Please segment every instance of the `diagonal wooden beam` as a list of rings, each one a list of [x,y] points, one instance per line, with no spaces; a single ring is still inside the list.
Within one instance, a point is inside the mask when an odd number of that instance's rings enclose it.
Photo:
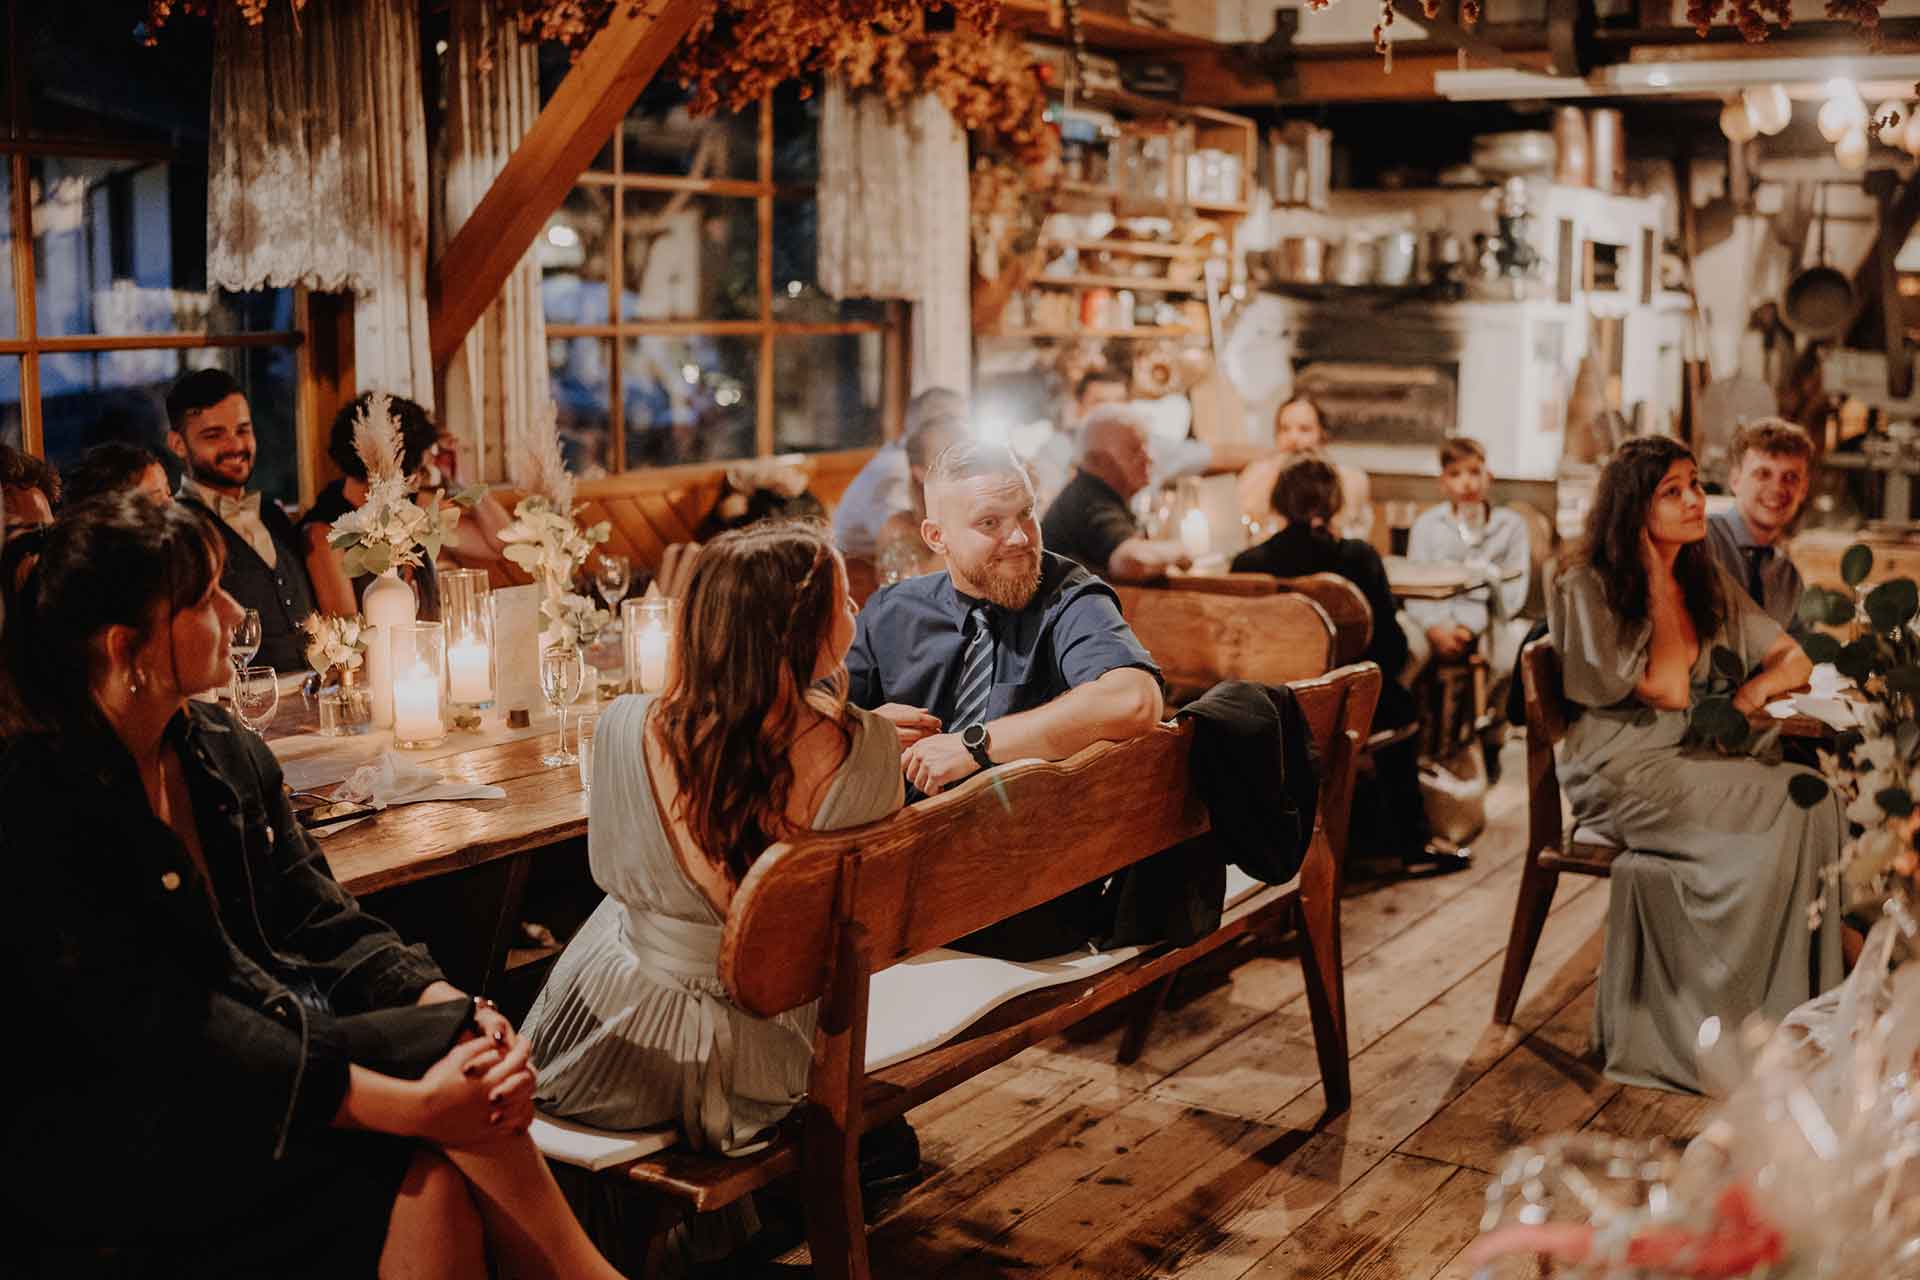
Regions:
[[[428,273],[430,348],[435,371],[443,370],[554,211],[709,1],[705,0],[616,0],[606,26],[590,42],[472,213]]]

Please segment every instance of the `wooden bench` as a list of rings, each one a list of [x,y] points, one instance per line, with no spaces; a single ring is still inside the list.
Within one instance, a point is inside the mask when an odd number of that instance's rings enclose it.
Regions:
[[[1158,664],[1176,700],[1230,678],[1275,685],[1320,675],[1335,665],[1336,629],[1324,610],[1305,596],[1282,593],[1246,595],[1150,586],[1115,586],[1124,618]]]
[[[1622,851],[1612,844],[1580,839],[1577,827],[1571,842],[1564,839],[1561,795],[1553,749],[1565,735],[1570,721],[1557,654],[1547,637],[1524,646],[1519,663],[1525,696],[1529,825],[1527,848],[1511,931],[1496,998],[1494,1023],[1510,1025],[1561,874],[1568,873],[1610,878],[1612,861]]]
[[[1329,1114],[1343,1111],[1351,1099],[1338,918],[1339,881],[1357,753],[1380,688],[1378,667],[1363,663],[1293,686],[1323,757],[1320,818],[1299,877],[1285,886],[1265,886],[1230,906],[1217,930],[1189,946],[1153,948],[1095,976],[1016,997],[939,1047],[870,1075],[864,1068],[871,975],[1130,865],[1207,830],[1207,813],[1189,779],[1190,724],[1167,724],[1128,742],[1096,744],[1064,762],[1020,762],[977,776],[951,791],[864,828],[815,834],[768,849],[742,883],[726,921],[719,974],[736,1004],[763,1017],[820,1000],[807,1101],[770,1147],[737,1160],[674,1149],[600,1174],[651,1195],[650,1229],[662,1229],[680,1212],[717,1210],[786,1175],[801,1173],[814,1275],[864,1280],[870,1276],[858,1168],[859,1136],[1091,1015],[1139,993],[1278,916],[1300,924],[1308,1003]]]

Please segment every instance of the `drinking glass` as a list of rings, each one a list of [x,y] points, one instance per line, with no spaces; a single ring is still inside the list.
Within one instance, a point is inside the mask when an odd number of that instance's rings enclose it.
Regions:
[[[566,749],[566,708],[579,696],[585,677],[586,665],[582,653],[575,647],[553,646],[542,650],[540,661],[540,677],[543,697],[559,714],[559,736],[556,750],[541,757],[541,763],[549,768],[576,764],[578,757]]]
[[[597,728],[598,715],[583,715],[579,717],[576,736],[579,774],[583,793],[590,793],[594,741]]]
[[[260,734],[272,721],[277,711],[279,699],[278,672],[271,666],[248,666],[237,668],[230,687],[235,713],[245,726]]]
[[[631,582],[631,568],[629,558],[624,555],[603,552],[599,555],[596,572],[596,580],[601,594],[611,612],[617,616],[621,602],[629,590]]]
[[[249,608],[244,611],[243,617],[234,627],[230,641],[230,657],[236,669],[245,669],[258,651],[262,642],[262,623],[258,610]]]

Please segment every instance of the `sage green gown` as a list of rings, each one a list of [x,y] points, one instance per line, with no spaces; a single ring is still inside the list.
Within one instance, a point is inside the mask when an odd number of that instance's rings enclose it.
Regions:
[[[1689,713],[1646,707],[1633,692],[1646,664],[1652,624],[1627,624],[1605,601],[1598,576],[1584,565],[1561,572],[1549,597],[1549,628],[1563,667],[1565,695],[1578,713],[1560,748],[1559,777],[1579,827],[1625,849],[1614,862],[1594,1033],[1609,1077],[1622,1083],[1700,1092],[1696,1052],[1702,1022],[1715,1016],[1730,1034],[1751,1014],[1777,1020],[1843,978],[1839,892],[1823,871],[1838,858],[1844,825],[1836,797],[1802,810],[1788,795],[1788,781],[1805,768],[1682,746]],[[1704,690],[1713,646],[1730,647],[1751,670],[1783,632],[1716,566],[1730,613],[1718,634],[1704,642],[1692,675],[1696,699]],[[1809,928],[1809,911],[1817,898],[1825,903],[1820,926]]]

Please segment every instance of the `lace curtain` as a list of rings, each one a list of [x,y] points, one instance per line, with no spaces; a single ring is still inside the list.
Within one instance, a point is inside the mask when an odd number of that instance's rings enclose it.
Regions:
[[[469,217],[537,117],[541,108],[536,41],[522,40],[514,19],[495,0],[455,0],[452,6],[447,69],[445,149],[434,222],[436,250],[443,249]],[[454,356],[445,376],[442,422],[457,436],[473,470],[462,473],[490,481],[503,479],[506,442],[518,428],[535,421],[550,397],[539,267],[535,251],[530,249]]]
[[[211,284],[231,290],[302,286],[355,293],[355,365],[358,384],[434,404],[425,294],[428,184],[421,91],[418,0],[331,0],[294,13],[291,6],[269,5],[263,23],[250,27],[232,5],[217,7],[209,164],[208,270]]]
[[[875,93],[850,94],[836,81],[824,89],[820,131],[820,176],[817,188],[819,237],[817,270],[822,289],[836,297],[898,298],[912,301],[912,390],[944,385],[965,392],[970,385],[971,332],[967,138],[937,95],[924,93],[896,109]]]

